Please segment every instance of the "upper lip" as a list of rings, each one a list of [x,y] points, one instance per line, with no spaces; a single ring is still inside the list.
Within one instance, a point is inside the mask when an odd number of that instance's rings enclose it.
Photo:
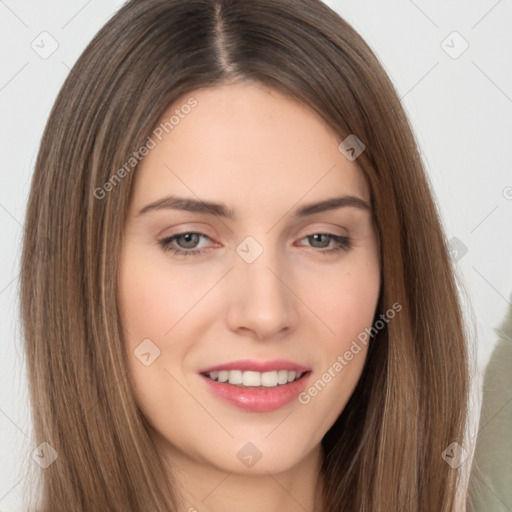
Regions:
[[[201,370],[198,372],[204,374],[216,371],[227,371],[231,370],[252,371],[261,372],[259,373],[281,370],[304,372],[310,371],[310,368],[291,361],[285,360],[257,361],[258,360],[240,360],[209,367]]]

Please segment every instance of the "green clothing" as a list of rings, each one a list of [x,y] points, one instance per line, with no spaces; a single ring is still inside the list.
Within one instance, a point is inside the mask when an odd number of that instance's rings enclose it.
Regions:
[[[468,512],[512,512],[512,306],[503,324],[497,332],[499,336],[499,340],[494,350],[486,369],[483,385],[482,410],[481,414],[473,464],[469,484]]]

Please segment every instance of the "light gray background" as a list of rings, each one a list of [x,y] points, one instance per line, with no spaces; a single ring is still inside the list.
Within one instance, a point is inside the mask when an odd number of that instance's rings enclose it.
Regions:
[[[355,27],[377,53],[394,82],[412,122],[437,199],[448,238],[458,238],[458,247],[467,247],[467,253],[454,254],[464,302],[476,344],[475,403],[474,418],[478,413],[478,391],[482,372],[497,340],[493,328],[498,328],[509,305],[512,288],[512,170],[512,69],[510,65],[512,51],[512,0],[455,1],[397,0],[381,1],[331,0],[326,2]],[[0,32],[1,36],[0,100],[1,124],[0,147],[0,219],[2,248],[0,252],[0,512],[21,511],[25,464],[33,450],[23,355],[20,343],[17,294],[21,236],[29,185],[41,135],[54,100],[69,70],[92,37],[123,3],[115,0],[47,0],[43,2],[16,0],[0,0]],[[31,45],[47,52],[53,43],[45,31],[59,44],[56,52],[42,59]],[[459,56],[467,43],[469,48]]]

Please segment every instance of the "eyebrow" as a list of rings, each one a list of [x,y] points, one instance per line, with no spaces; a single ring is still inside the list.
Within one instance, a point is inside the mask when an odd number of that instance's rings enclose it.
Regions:
[[[172,209],[212,215],[223,217],[232,220],[236,220],[237,216],[232,208],[228,208],[225,204],[189,198],[180,197],[172,195],[153,202],[145,206],[139,211],[138,216],[145,214],[151,211],[167,209]],[[345,195],[338,197],[331,198],[319,202],[307,204],[297,209],[293,214],[297,217],[303,217],[326,211],[332,210],[344,207],[354,207],[369,212],[371,207],[362,199],[358,197]]]

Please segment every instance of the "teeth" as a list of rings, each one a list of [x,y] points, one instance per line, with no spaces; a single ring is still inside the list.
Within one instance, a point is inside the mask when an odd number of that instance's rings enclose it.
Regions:
[[[244,371],[236,370],[226,371],[212,371],[206,375],[211,379],[223,383],[229,382],[232,385],[240,385],[250,387],[259,387],[261,386],[270,388],[289,383],[299,379],[304,374],[300,372],[282,370],[266,372]]]
[[[258,372],[250,371],[245,371],[247,372],[243,372],[243,385],[246,386],[260,386],[261,384],[261,378],[262,374]]]
[[[277,386],[278,382],[278,372],[276,371],[272,371],[270,372],[266,372],[261,374],[261,385],[265,387],[273,387]]]
[[[242,372],[237,370],[227,372],[229,373],[229,383],[233,385],[238,385],[243,383],[243,374]]]
[[[288,373],[295,373],[293,372],[289,372],[286,370],[279,370],[277,373],[277,383],[281,385],[284,384],[286,384],[288,381]]]

